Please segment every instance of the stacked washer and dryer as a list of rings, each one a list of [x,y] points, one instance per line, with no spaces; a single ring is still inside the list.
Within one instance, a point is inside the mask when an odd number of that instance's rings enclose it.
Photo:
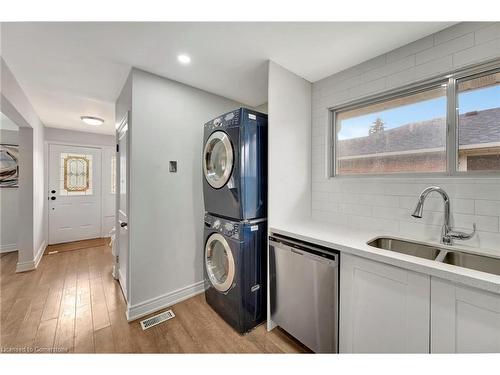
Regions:
[[[203,185],[205,209],[204,244],[204,263],[206,290],[205,294],[207,303],[228,323],[241,334],[247,332],[265,319],[266,314],[267,218],[267,115],[245,108],[240,108],[212,120],[204,125],[203,178]]]

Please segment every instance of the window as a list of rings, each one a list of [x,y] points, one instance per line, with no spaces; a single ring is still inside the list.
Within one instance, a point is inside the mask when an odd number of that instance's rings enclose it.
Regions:
[[[384,173],[413,172],[446,172],[446,87],[438,86],[420,92],[391,99],[336,113],[337,164],[336,169],[338,174],[361,174]]]
[[[61,153],[60,157],[61,159],[60,166],[61,164],[60,175],[60,195],[93,195],[92,180],[92,155],[75,154]]]
[[[433,80],[423,85],[404,90],[332,110],[333,118],[332,175],[360,175],[414,173],[447,173],[451,174],[475,171],[500,171],[500,70],[482,72],[478,75],[475,71],[463,72]],[[449,113],[453,114],[456,103],[457,115],[449,117]]]
[[[457,159],[459,171],[500,171],[500,71],[496,73],[479,76],[458,81],[457,99],[458,117],[457,121],[458,127],[458,155]]]

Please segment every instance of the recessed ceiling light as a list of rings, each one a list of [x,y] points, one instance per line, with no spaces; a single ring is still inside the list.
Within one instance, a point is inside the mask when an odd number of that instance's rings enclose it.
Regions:
[[[102,125],[104,122],[104,120],[100,118],[91,116],[81,116],[81,120],[85,123],[89,125],[96,126]]]
[[[182,64],[189,64],[191,62],[191,58],[187,55],[185,54],[181,54],[177,56],[178,61]]]

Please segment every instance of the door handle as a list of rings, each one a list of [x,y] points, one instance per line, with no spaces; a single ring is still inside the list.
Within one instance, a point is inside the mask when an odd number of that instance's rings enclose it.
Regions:
[[[121,222],[120,224],[120,228],[121,226],[123,228],[128,226],[128,223],[126,222]]]

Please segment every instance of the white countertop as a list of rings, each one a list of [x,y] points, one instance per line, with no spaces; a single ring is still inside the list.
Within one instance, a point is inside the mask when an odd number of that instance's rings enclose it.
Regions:
[[[299,221],[270,226],[269,232],[283,235],[331,248],[343,252],[378,261],[414,271],[427,274],[481,289],[500,294],[500,276],[481,272],[434,261],[376,248],[365,244],[375,237],[386,236],[407,240],[411,239],[388,233],[358,229],[346,226],[311,220]],[[499,256],[492,251],[465,246],[457,243],[451,249],[479,254]],[[425,242],[442,247],[439,243]]]

